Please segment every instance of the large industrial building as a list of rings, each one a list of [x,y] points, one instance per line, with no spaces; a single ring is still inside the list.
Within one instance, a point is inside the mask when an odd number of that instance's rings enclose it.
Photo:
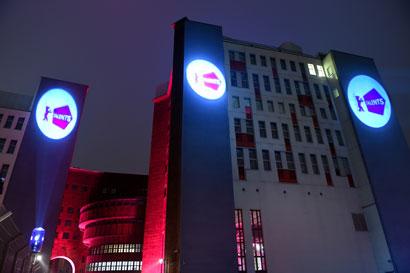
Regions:
[[[143,273],[231,272],[330,273],[409,272],[409,249],[410,237],[407,219],[409,186],[404,182],[409,179],[409,151],[389,99],[373,61],[368,58],[335,51],[314,56],[304,53],[298,45],[287,43],[275,47],[223,37],[222,27],[191,21],[185,18],[174,24],[174,56],[172,73],[168,89],[160,90],[155,98],[143,254]]]

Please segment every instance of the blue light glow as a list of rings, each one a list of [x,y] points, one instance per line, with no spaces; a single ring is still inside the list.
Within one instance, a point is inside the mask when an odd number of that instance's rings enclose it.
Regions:
[[[42,133],[49,138],[57,140],[57,139],[61,139],[69,135],[75,127],[78,117],[77,106],[72,96],[66,91],[62,89],[57,88],[51,89],[43,94],[36,107],[35,116],[37,124]]]
[[[391,116],[391,104],[388,96],[381,84],[371,77],[364,75],[357,75],[349,83],[347,91],[349,105],[352,111],[359,120],[366,125],[373,128],[381,128],[387,124]]]
[[[189,63],[186,69],[186,77],[189,84],[192,89],[199,95],[204,98],[211,100],[215,100],[221,98],[224,94],[226,90],[226,84],[225,79],[221,71],[212,63],[208,61],[199,59],[193,61]]]
[[[37,228],[34,228],[31,235],[29,244],[32,251],[32,252],[36,253],[40,252],[44,241],[45,231],[44,229],[40,227],[35,227]]]

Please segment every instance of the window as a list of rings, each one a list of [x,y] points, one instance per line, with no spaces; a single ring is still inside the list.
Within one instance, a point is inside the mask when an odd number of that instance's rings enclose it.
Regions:
[[[267,65],[266,61],[266,57],[264,56],[260,56],[261,66],[262,66],[266,67]]]
[[[241,62],[246,62],[245,53],[243,52],[237,52],[238,54],[238,60]]]
[[[256,149],[249,149],[249,156],[250,168],[254,170],[257,170],[258,168],[258,163]]]
[[[236,87],[238,86],[237,81],[237,75],[235,71],[231,70],[230,73],[231,86],[235,86]]]
[[[0,153],[3,151],[6,140],[5,138],[0,138]]]
[[[283,59],[280,60],[280,65],[282,70],[286,70],[287,68],[286,63],[287,62]]]
[[[253,121],[252,120],[248,120],[247,118],[246,123],[246,130],[247,134],[249,134],[253,135],[254,133]]]
[[[340,157],[340,159],[342,163],[343,170],[342,171],[343,175],[348,176],[346,175],[351,175],[351,172],[348,160],[346,157]]]
[[[260,77],[256,74],[252,74],[253,85],[255,89],[260,89],[259,78]]]
[[[336,130],[335,131],[336,137],[339,145],[342,146],[344,146],[344,143],[343,138],[341,132],[342,131]]]
[[[291,89],[290,80],[288,79],[284,79],[286,94],[291,95],[292,93]]]
[[[301,153],[298,154],[300,166],[301,168],[301,172],[307,174],[308,172],[306,160],[305,154]]]
[[[236,109],[240,108],[240,101],[238,96],[233,96],[232,99],[232,106],[235,110]]]
[[[246,272],[246,263],[245,244],[244,232],[243,221],[243,217],[242,210],[240,209],[235,209],[235,221],[236,237],[237,255],[238,271],[241,272]]]
[[[1,112],[0,115],[0,124],[3,118],[3,114]]]
[[[242,89],[243,88],[249,88],[248,77],[247,72],[242,72],[244,71],[240,72],[241,78]]]
[[[335,143],[333,142],[333,138],[330,130],[329,129],[325,129],[325,131],[328,143],[331,144]]]
[[[260,136],[261,138],[265,138],[267,137],[266,128],[265,121],[258,121],[259,129]]]
[[[269,150],[262,150],[263,165],[264,169],[264,170],[268,171],[271,170],[271,166]]]
[[[333,162],[335,170],[336,175],[339,176],[341,175],[339,163],[337,157],[332,157]]]
[[[252,65],[256,65],[256,58],[255,54],[250,54],[250,62]]]
[[[368,231],[368,229],[364,214],[362,213],[352,213],[351,216],[352,214],[353,226],[354,224],[355,231]]]
[[[303,83],[305,94],[306,95],[310,96],[311,95],[310,86],[308,82],[303,82]]]
[[[251,99],[249,98],[244,98],[244,103],[245,107],[251,107]]]
[[[270,112],[274,112],[274,108],[273,101],[269,101],[268,99],[267,103],[268,111]]]
[[[62,236],[62,239],[69,239],[69,233],[68,232],[64,232]]]
[[[320,77],[325,77],[325,75],[324,71],[323,66],[318,65],[316,66],[317,68],[319,78]]]
[[[325,109],[324,108],[320,108],[320,112],[322,119],[327,119],[327,114]]]
[[[275,152],[275,157],[276,167],[278,170],[281,169],[283,169],[283,166],[281,152],[279,151],[275,151],[274,154]]]
[[[276,59],[272,57],[270,59],[271,67],[276,69]]]
[[[271,88],[269,76],[263,75],[263,77],[264,87],[266,91],[271,91]]]
[[[276,93],[281,93],[281,87],[279,78],[274,78],[274,81]]]
[[[313,142],[311,132],[310,127],[306,126],[304,126],[304,128],[306,139],[307,142],[311,143]]]
[[[275,122],[271,122],[270,124],[271,128],[271,134],[273,139],[278,139],[278,131],[277,124]]]
[[[306,111],[305,107],[301,104],[299,104],[300,111],[302,116],[306,116]]]
[[[320,174],[318,164],[317,158],[315,154],[310,154],[310,160],[312,165],[312,169],[314,174]]]
[[[296,106],[292,103],[289,104],[289,109],[290,113],[295,113],[296,112],[295,107]]]
[[[255,101],[256,105],[256,110],[261,111],[263,111],[263,105],[262,100],[257,98]]]
[[[332,107],[328,110],[330,110],[330,113],[332,120],[337,120],[336,113],[333,107]]]
[[[24,122],[25,118],[23,117],[19,117],[17,121],[17,123],[15,127],[16,130],[21,130],[24,124]]]
[[[284,139],[290,139],[289,129],[287,124],[282,123],[282,128]]]
[[[309,74],[312,75],[316,75],[316,73],[314,65],[309,63],[308,66]]]
[[[230,61],[236,60],[235,59],[235,52],[230,50],[229,53],[229,57]]]
[[[14,118],[14,116],[10,115],[9,115],[6,120],[6,122],[4,126],[4,128],[11,128]]]
[[[9,168],[10,167],[9,164],[3,164],[1,169],[0,172],[0,178],[4,178],[4,180],[7,176]]]
[[[254,262],[254,266],[255,272],[267,271],[266,270],[266,263],[264,247],[264,243],[262,225],[261,215],[261,211],[259,210],[250,210],[251,218],[252,240],[252,245]]]
[[[301,142],[302,141],[301,136],[301,134],[300,129],[298,125],[294,125],[294,130],[295,140],[299,142]]]
[[[71,220],[65,220],[64,226],[71,226],[71,222],[72,224]]]
[[[316,137],[319,144],[323,144],[323,139],[320,128],[315,128]]]
[[[316,99],[322,99],[322,93],[321,95],[320,89],[318,84],[314,83],[313,85],[316,97],[318,98]]]
[[[7,151],[8,154],[13,154],[15,150],[17,144],[17,140],[11,140],[8,148]]]
[[[285,107],[283,102],[279,102],[278,105],[279,109],[279,113],[284,114],[285,112]]]
[[[242,131],[241,124],[241,120],[238,118],[234,118],[234,125],[235,133],[241,133]]]
[[[67,211],[69,214],[73,214],[74,213],[74,209],[71,207],[70,206],[67,210]]]
[[[291,71],[296,72],[296,65],[294,61],[290,61],[290,65]]]
[[[325,172],[326,173],[330,173],[330,168],[328,160],[326,155],[321,155],[321,157],[323,168]]]
[[[301,95],[300,82],[295,80],[294,82],[296,93],[297,95]]]
[[[286,152],[286,154],[287,168],[290,170],[295,170],[294,160],[292,152]]]

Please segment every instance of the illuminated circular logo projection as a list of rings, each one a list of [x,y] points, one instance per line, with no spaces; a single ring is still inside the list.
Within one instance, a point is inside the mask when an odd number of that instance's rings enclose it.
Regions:
[[[347,91],[348,91],[348,99],[350,107],[357,118],[366,125],[373,128],[379,128],[385,126],[388,122],[391,116],[391,103],[385,90],[381,85],[381,84],[371,77],[364,75],[357,75],[349,83]]]
[[[211,100],[215,100],[221,98],[224,94],[226,90],[226,84],[225,79],[221,71],[212,63],[205,60],[199,60],[195,60],[189,63],[186,69],[186,74],[187,80],[190,86],[196,93],[204,98]]]
[[[61,139],[69,135],[75,127],[78,117],[77,107],[75,102],[71,95],[66,91],[62,89],[57,88],[55,89],[51,89],[43,94],[39,100],[36,107],[35,116],[37,124],[42,133],[49,138],[54,139]]]

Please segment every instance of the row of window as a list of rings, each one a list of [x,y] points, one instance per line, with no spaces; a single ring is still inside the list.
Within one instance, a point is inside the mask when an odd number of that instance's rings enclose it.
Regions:
[[[314,107],[307,107],[301,104],[299,104],[300,115],[304,117],[311,117],[317,114],[316,113]],[[233,109],[239,109],[241,106],[241,104],[239,96],[232,96],[232,105]],[[273,113],[276,108],[273,100],[266,100],[267,111]],[[264,111],[264,104],[262,99],[255,99],[256,107],[256,111]],[[286,114],[286,107],[284,102],[278,102],[277,104],[278,112],[281,114]],[[325,120],[329,119],[326,108],[319,107],[320,117]],[[250,98],[244,96],[243,101],[244,107],[248,107],[252,108],[252,102]],[[330,117],[334,120],[338,120],[337,119],[336,113],[333,108],[329,108]],[[296,113],[296,107],[294,103],[289,103],[289,113]]]
[[[87,271],[95,272],[106,271],[141,271],[142,269],[142,261],[109,261],[105,262],[97,262],[91,263],[87,265]]]
[[[82,186],[75,184],[71,184],[71,188],[72,191],[76,191],[80,190],[82,192],[87,192],[88,190],[88,186]],[[70,184],[67,183],[66,186],[66,188],[69,188],[70,186]]]
[[[11,115],[8,115],[4,125],[3,128],[7,128],[8,129],[12,127],[15,116]],[[25,118],[23,117],[19,117],[15,126],[14,129],[18,130],[22,130],[24,124]],[[0,113],[0,125],[3,119],[3,114]]]
[[[305,81],[293,80],[292,82],[289,78],[284,78],[283,83],[285,87],[285,91],[287,95],[293,95],[293,90],[295,90],[296,95],[312,95],[311,88],[309,82]],[[249,84],[247,78],[247,72],[242,71],[238,72],[231,69],[231,85],[235,87],[249,88]],[[266,75],[262,75],[263,84],[265,92],[272,92],[270,77]],[[313,88],[316,98],[320,100],[323,98],[321,89],[319,83],[313,83]],[[259,74],[252,74],[253,86],[255,90],[260,90],[261,85],[259,81]],[[281,82],[279,78],[275,77],[273,81],[275,88],[276,93],[281,94],[282,92],[282,86]],[[329,87],[326,85],[322,85],[323,93],[324,91],[326,95],[329,91]],[[240,82],[238,82],[238,73],[240,77]]]
[[[246,63],[246,56],[244,52],[229,50],[229,61],[238,61]],[[319,65],[314,66],[313,64],[309,63],[308,66],[309,74],[321,77],[325,77],[323,66]],[[251,65],[258,65],[257,57],[252,52],[249,56],[249,61]],[[280,59],[279,61],[281,69],[285,71],[288,70],[288,64],[286,59]],[[259,62],[262,67],[267,67],[267,60],[266,56],[259,55]],[[289,67],[292,72],[297,72],[297,67],[295,61],[289,60]],[[276,59],[272,57],[270,59],[271,67],[276,69],[277,65],[276,64]],[[303,63],[299,63],[299,66],[304,65]]]
[[[17,144],[17,140],[10,140],[6,153],[9,154],[13,154],[16,148]],[[2,153],[3,152],[6,141],[6,139],[4,138],[0,138],[0,153]]]
[[[293,153],[284,151],[274,151],[275,166],[277,170],[286,169],[291,170],[295,170],[295,165]],[[349,163],[346,157],[337,157],[332,157],[332,159],[336,175],[342,176],[346,176],[351,174]],[[257,150],[254,148],[248,148],[249,169],[254,170],[259,170],[259,163],[257,155]],[[270,150],[262,149],[262,153],[263,170],[268,171],[272,171],[271,156]],[[311,173],[319,175],[320,172],[317,154],[310,154],[308,155],[311,165]],[[305,153],[298,153],[298,159],[300,166],[301,173],[307,174],[309,173],[307,159]],[[244,148],[237,148],[236,151],[238,168],[245,168],[245,163]],[[326,155],[320,155],[321,162],[325,173],[330,173],[330,166],[328,158]]]
[[[242,127],[242,121],[245,120],[245,131],[247,134],[254,135],[253,120],[247,119],[234,118],[234,127],[235,133],[239,134],[243,132]],[[258,121],[259,133],[259,138],[267,138],[268,135],[267,130],[266,121]],[[270,135],[272,139],[280,139],[279,135],[278,126],[276,122],[270,122]],[[313,143],[312,131],[310,126],[303,126],[303,130],[305,137],[307,143]],[[302,142],[302,138],[301,129],[299,125],[293,125],[294,138],[298,142]],[[284,139],[290,139],[289,125],[285,123],[281,123],[281,127]],[[314,128],[314,132],[316,136],[317,144],[324,144],[321,128]],[[340,130],[335,130],[336,139],[339,146],[345,146],[344,141]],[[325,133],[327,140],[328,144],[333,144],[334,142],[332,131],[329,129],[325,129]]]
[[[259,210],[250,210],[250,214],[252,235],[252,242],[253,256],[254,268],[255,272],[266,271],[266,261],[264,243],[263,232],[262,228],[261,211]],[[246,272],[246,262],[245,241],[244,230],[243,217],[243,213],[241,209],[235,209],[235,216],[236,238],[237,252],[238,272]]]
[[[90,249],[90,253],[91,255],[95,255],[111,253],[137,253],[141,252],[141,244],[111,244],[107,245],[102,245],[98,247],[95,247]]]

